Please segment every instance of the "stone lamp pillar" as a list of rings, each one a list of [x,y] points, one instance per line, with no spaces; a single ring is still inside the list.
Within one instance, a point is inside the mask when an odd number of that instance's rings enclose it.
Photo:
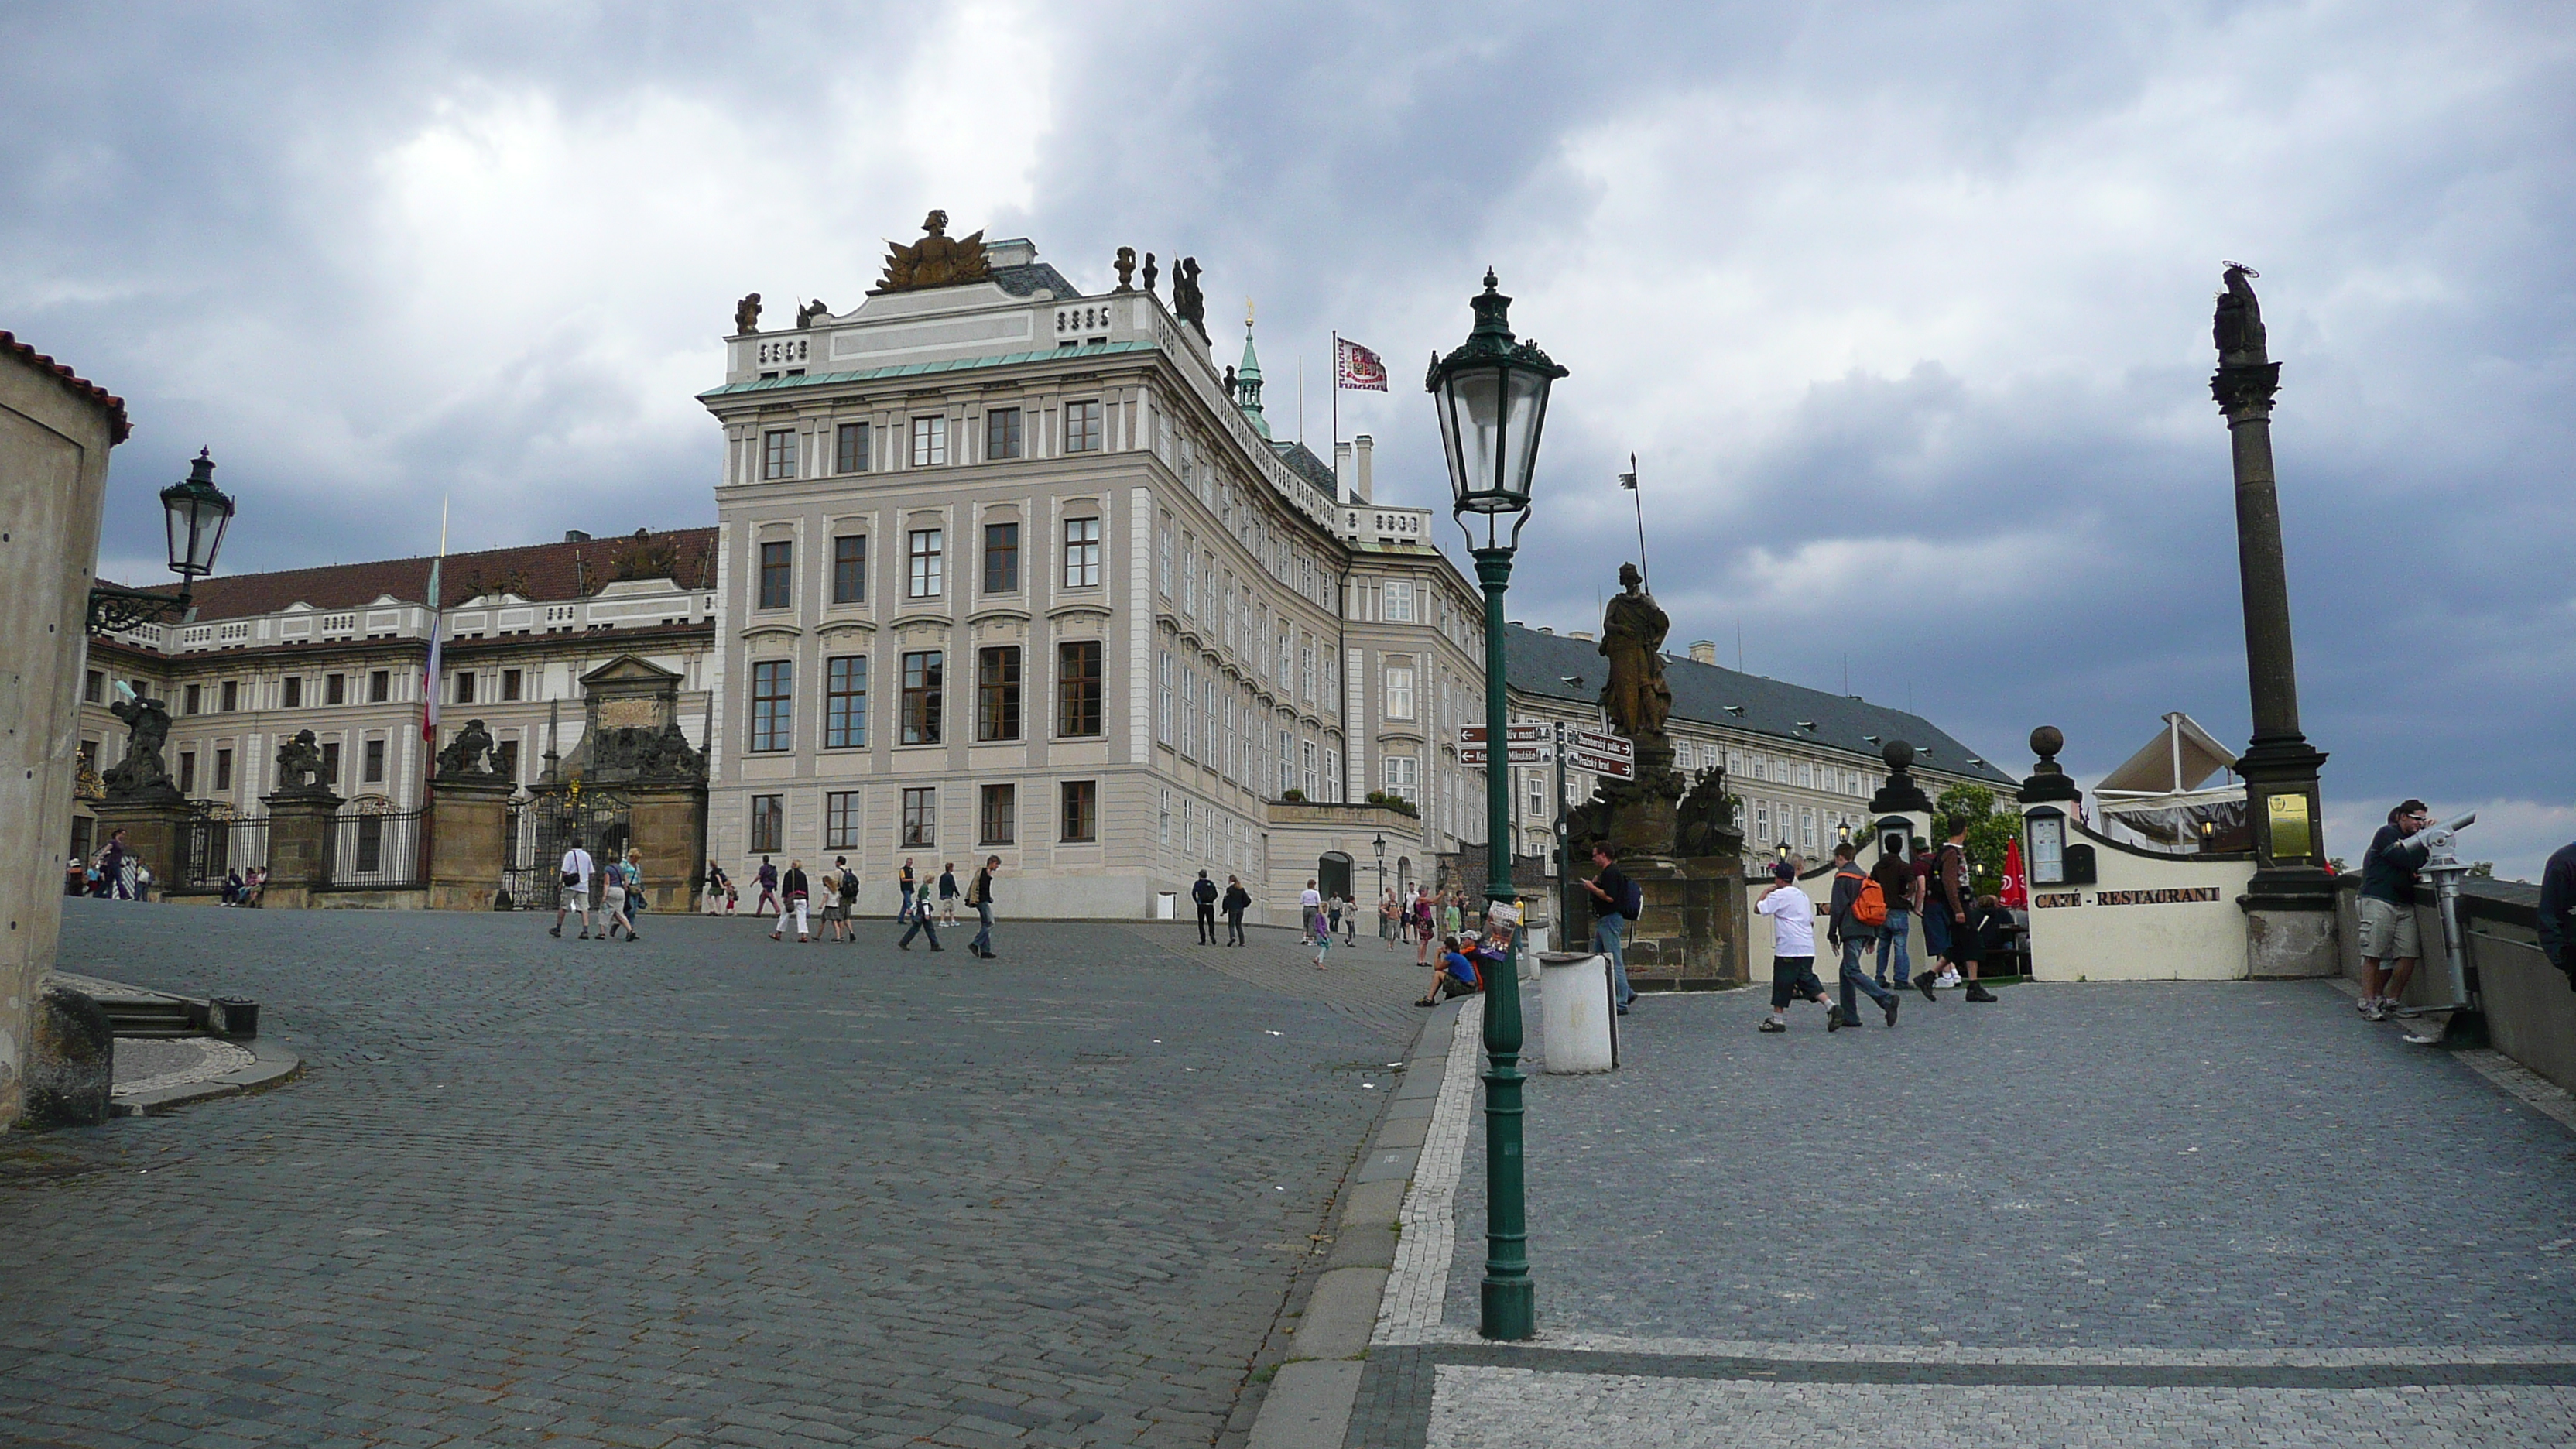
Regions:
[[[2214,333],[2221,360],[2210,384],[2231,432],[2242,597],[2253,732],[2249,749],[2233,768],[2246,781],[2248,817],[2254,832],[2258,868],[2239,904],[2249,913],[2248,972],[2253,978],[2336,974],[2335,890],[2322,839],[2319,771],[2327,756],[2309,745],[2301,731],[2280,518],[2269,425],[2280,365],[2268,359],[2266,336],[2248,269],[2230,263],[2216,308]]]
[[[1874,794],[1870,806],[1873,816],[1873,843],[1898,828],[1900,820],[1910,840],[1915,837],[1938,843],[1938,834],[1934,826],[1934,803],[1909,771],[1917,751],[1910,743],[1898,739],[1886,743],[1880,753],[1889,770],[1880,789]]]

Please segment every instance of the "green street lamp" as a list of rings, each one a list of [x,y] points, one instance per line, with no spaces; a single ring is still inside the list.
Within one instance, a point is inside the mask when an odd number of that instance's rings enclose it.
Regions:
[[[168,567],[183,580],[176,596],[95,582],[89,591],[86,626],[90,633],[113,634],[167,617],[178,621],[187,618],[194,580],[212,573],[220,546],[236,509],[236,502],[213,484],[210,450],[201,449],[188,478],[161,491],[160,497],[165,511]]]
[[[1500,294],[1490,268],[1481,294],[1470,301],[1477,320],[1465,344],[1430,365],[1425,388],[1433,394],[1454,495],[1453,514],[1467,537],[1485,601],[1488,901],[1494,905],[1512,901],[1504,597],[1519,536],[1528,519],[1533,471],[1552,382],[1568,373],[1533,345],[1515,340],[1508,323],[1509,297]],[[1520,932],[1516,928],[1510,957],[1487,991],[1485,1008],[1488,1250],[1480,1294],[1480,1334],[1489,1339],[1528,1340],[1535,1334],[1533,1288],[1528,1262],[1523,1157],[1523,1078],[1517,1067],[1523,1036],[1516,965]],[[1499,527],[1506,514],[1513,518],[1507,539]],[[1483,518],[1482,543],[1471,519]]]

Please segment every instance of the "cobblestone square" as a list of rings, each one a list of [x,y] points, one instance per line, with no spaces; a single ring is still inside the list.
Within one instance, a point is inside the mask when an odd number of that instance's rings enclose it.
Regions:
[[[306,1075],[282,1087],[86,1132],[10,1138],[0,1175],[0,1439],[38,1444],[1191,1445],[1240,1442],[1302,1268],[1415,1030],[1412,974],[1369,962],[1318,974],[1279,931],[1231,953],[1189,945],[1189,928],[1004,922],[998,962],[895,948],[892,926],[865,921],[859,946],[773,944],[753,919],[645,918],[641,945],[549,939],[538,916],[182,909],[72,902],[63,939],[65,969],[187,994],[238,993],[263,1001],[263,1030],[305,1056]]]

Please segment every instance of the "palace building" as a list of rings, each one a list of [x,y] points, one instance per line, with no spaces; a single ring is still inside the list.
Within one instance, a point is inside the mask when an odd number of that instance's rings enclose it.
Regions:
[[[756,297],[739,310],[724,383],[700,396],[727,439],[717,492],[717,702],[710,767],[709,852],[720,860],[847,858],[890,901],[894,872],[1001,857],[1015,914],[1126,917],[1155,915],[1202,870],[1242,876],[1266,917],[1289,920],[1306,879],[1356,894],[1383,850],[1401,872],[1425,876],[1428,856],[1482,834],[1472,783],[1440,748],[1482,677],[1470,646],[1475,594],[1427,538],[1429,513],[1368,505],[1366,441],[1354,445],[1351,488],[1305,447],[1271,437],[1248,322],[1240,366],[1221,369],[1206,331],[1193,259],[1181,262],[1169,301],[1147,281],[1087,295],[1022,240],[949,239],[937,214],[920,244],[896,248],[880,286],[848,313],[803,307],[793,331],[759,332]]]

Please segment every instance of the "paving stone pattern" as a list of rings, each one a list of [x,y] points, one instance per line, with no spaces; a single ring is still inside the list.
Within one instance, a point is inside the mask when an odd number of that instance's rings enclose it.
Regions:
[[[894,929],[872,921],[865,946],[771,944],[753,922],[647,917],[642,945],[550,940],[535,916],[208,910],[70,902],[64,965],[163,990],[260,998],[265,1029],[305,1056],[308,1076],[285,1087],[91,1131],[0,1140],[0,1442],[44,1444],[1193,1445],[1239,1442],[1296,1281],[1417,1025],[1414,972],[1357,964],[1318,974],[1282,932],[1228,954],[1192,946],[1187,928],[1003,924],[1001,962],[893,950]]]
[[[2576,1343],[2576,1136],[2446,1057],[2358,1019],[2344,996],[2322,983],[2010,986],[1991,1007],[1908,994],[1898,1028],[1825,1033],[1820,1008],[1800,1006],[1786,1035],[1757,1034],[1767,992],[1651,997],[1622,1022],[1623,1071],[1600,1076],[1533,1076],[1526,1095],[1530,1250],[1543,1330],[1632,1336],[1832,1343],[2190,1349]],[[1446,1322],[1473,1328],[1484,1215],[1482,1135],[1469,1134]]]

